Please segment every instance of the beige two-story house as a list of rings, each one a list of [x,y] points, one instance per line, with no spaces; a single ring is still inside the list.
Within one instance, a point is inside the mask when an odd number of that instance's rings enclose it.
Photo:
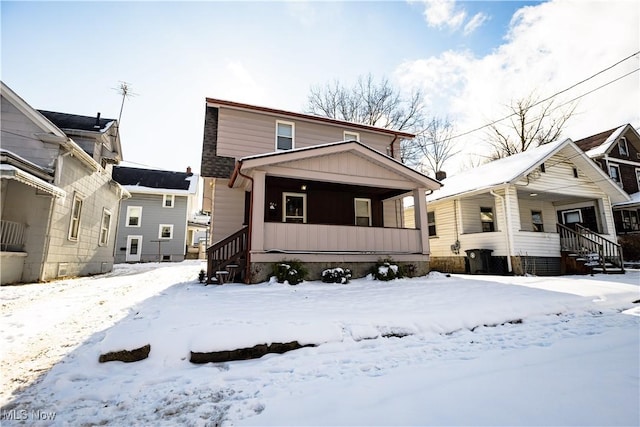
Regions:
[[[117,120],[36,110],[1,81],[1,121],[2,145],[0,152],[1,199],[0,204],[1,230],[0,275],[2,284],[43,281],[64,277],[96,274],[111,271],[114,263],[114,230],[120,200],[128,194],[111,177],[112,166],[122,159]]]
[[[351,268],[356,276],[365,274],[378,259],[389,257],[400,263],[413,264],[419,274],[428,272],[429,254],[426,214],[426,193],[441,187],[438,182],[398,162],[400,141],[415,137],[409,133],[341,121],[328,118],[211,98],[207,98],[206,103],[201,173],[204,179],[203,210],[211,213],[212,246],[208,250],[208,278],[229,264],[239,265],[242,280],[250,284],[269,279],[272,264],[287,259],[298,259],[307,265],[313,278],[319,278],[321,269],[338,266]],[[404,227],[402,199],[409,196],[416,199],[415,228]]]

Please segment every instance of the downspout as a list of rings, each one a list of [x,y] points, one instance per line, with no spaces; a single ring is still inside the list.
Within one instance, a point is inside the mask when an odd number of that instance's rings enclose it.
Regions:
[[[507,213],[505,197],[499,195],[492,190],[491,189],[490,194],[500,199],[502,203],[503,211],[505,216],[507,229],[506,232],[507,257],[507,268],[509,273],[513,272],[512,271],[511,253],[512,251],[510,238],[511,232],[511,224],[510,215]],[[506,187],[505,190],[506,193]]]
[[[253,202],[254,182],[253,178],[241,172],[242,160],[238,160],[237,164],[230,181],[231,186],[238,174],[239,175],[247,179],[251,182],[251,194],[249,206],[249,217],[247,239],[247,257],[245,269],[245,283],[250,283],[251,261],[251,252],[252,230]]]
[[[395,155],[394,144],[397,140],[398,138],[398,134],[394,135],[394,139],[392,141],[389,146],[389,156],[395,159]]]

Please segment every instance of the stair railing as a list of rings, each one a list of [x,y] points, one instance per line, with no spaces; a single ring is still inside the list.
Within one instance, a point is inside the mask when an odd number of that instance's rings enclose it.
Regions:
[[[238,261],[242,256],[246,254],[248,247],[248,227],[245,227],[229,236],[215,243],[211,246],[207,248],[207,283],[211,283],[211,279],[215,277],[216,273],[227,265]]]
[[[603,264],[609,262],[624,271],[624,265],[623,254],[621,245],[611,241],[598,234],[586,227],[576,224],[576,228],[579,233],[601,244],[603,253],[602,255],[603,259]]]
[[[564,225],[557,223],[557,231],[560,236],[561,251],[571,251],[584,258],[593,260],[594,255],[597,256],[597,263],[605,274],[607,270],[606,265],[608,261],[624,271],[622,253],[620,245],[606,239],[589,229],[576,224],[576,231]]]

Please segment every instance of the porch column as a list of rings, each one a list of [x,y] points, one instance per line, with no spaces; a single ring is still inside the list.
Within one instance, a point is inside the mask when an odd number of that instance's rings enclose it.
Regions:
[[[251,192],[252,201],[251,234],[251,252],[262,252],[264,249],[264,220],[265,190],[265,182],[266,172],[261,170],[255,170],[252,177],[253,179],[253,184]]]
[[[430,252],[428,230],[427,210],[426,195],[426,189],[422,188],[413,189],[415,222],[416,228],[420,230],[422,247],[422,254],[429,254]]]

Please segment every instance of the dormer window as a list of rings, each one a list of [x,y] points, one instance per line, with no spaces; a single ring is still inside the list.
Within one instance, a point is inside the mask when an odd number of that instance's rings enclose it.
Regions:
[[[618,142],[618,150],[620,155],[623,156],[628,157],[629,155],[628,147],[626,138],[622,136]]]
[[[166,195],[166,193],[163,197],[163,207],[166,208],[173,208],[174,206],[175,200],[175,196],[173,195]]]
[[[293,122],[276,121],[276,151],[286,150],[290,150],[295,147],[294,143],[295,127]]]
[[[359,137],[359,133],[347,131],[344,131],[343,136],[343,140],[346,141],[360,141]]]

